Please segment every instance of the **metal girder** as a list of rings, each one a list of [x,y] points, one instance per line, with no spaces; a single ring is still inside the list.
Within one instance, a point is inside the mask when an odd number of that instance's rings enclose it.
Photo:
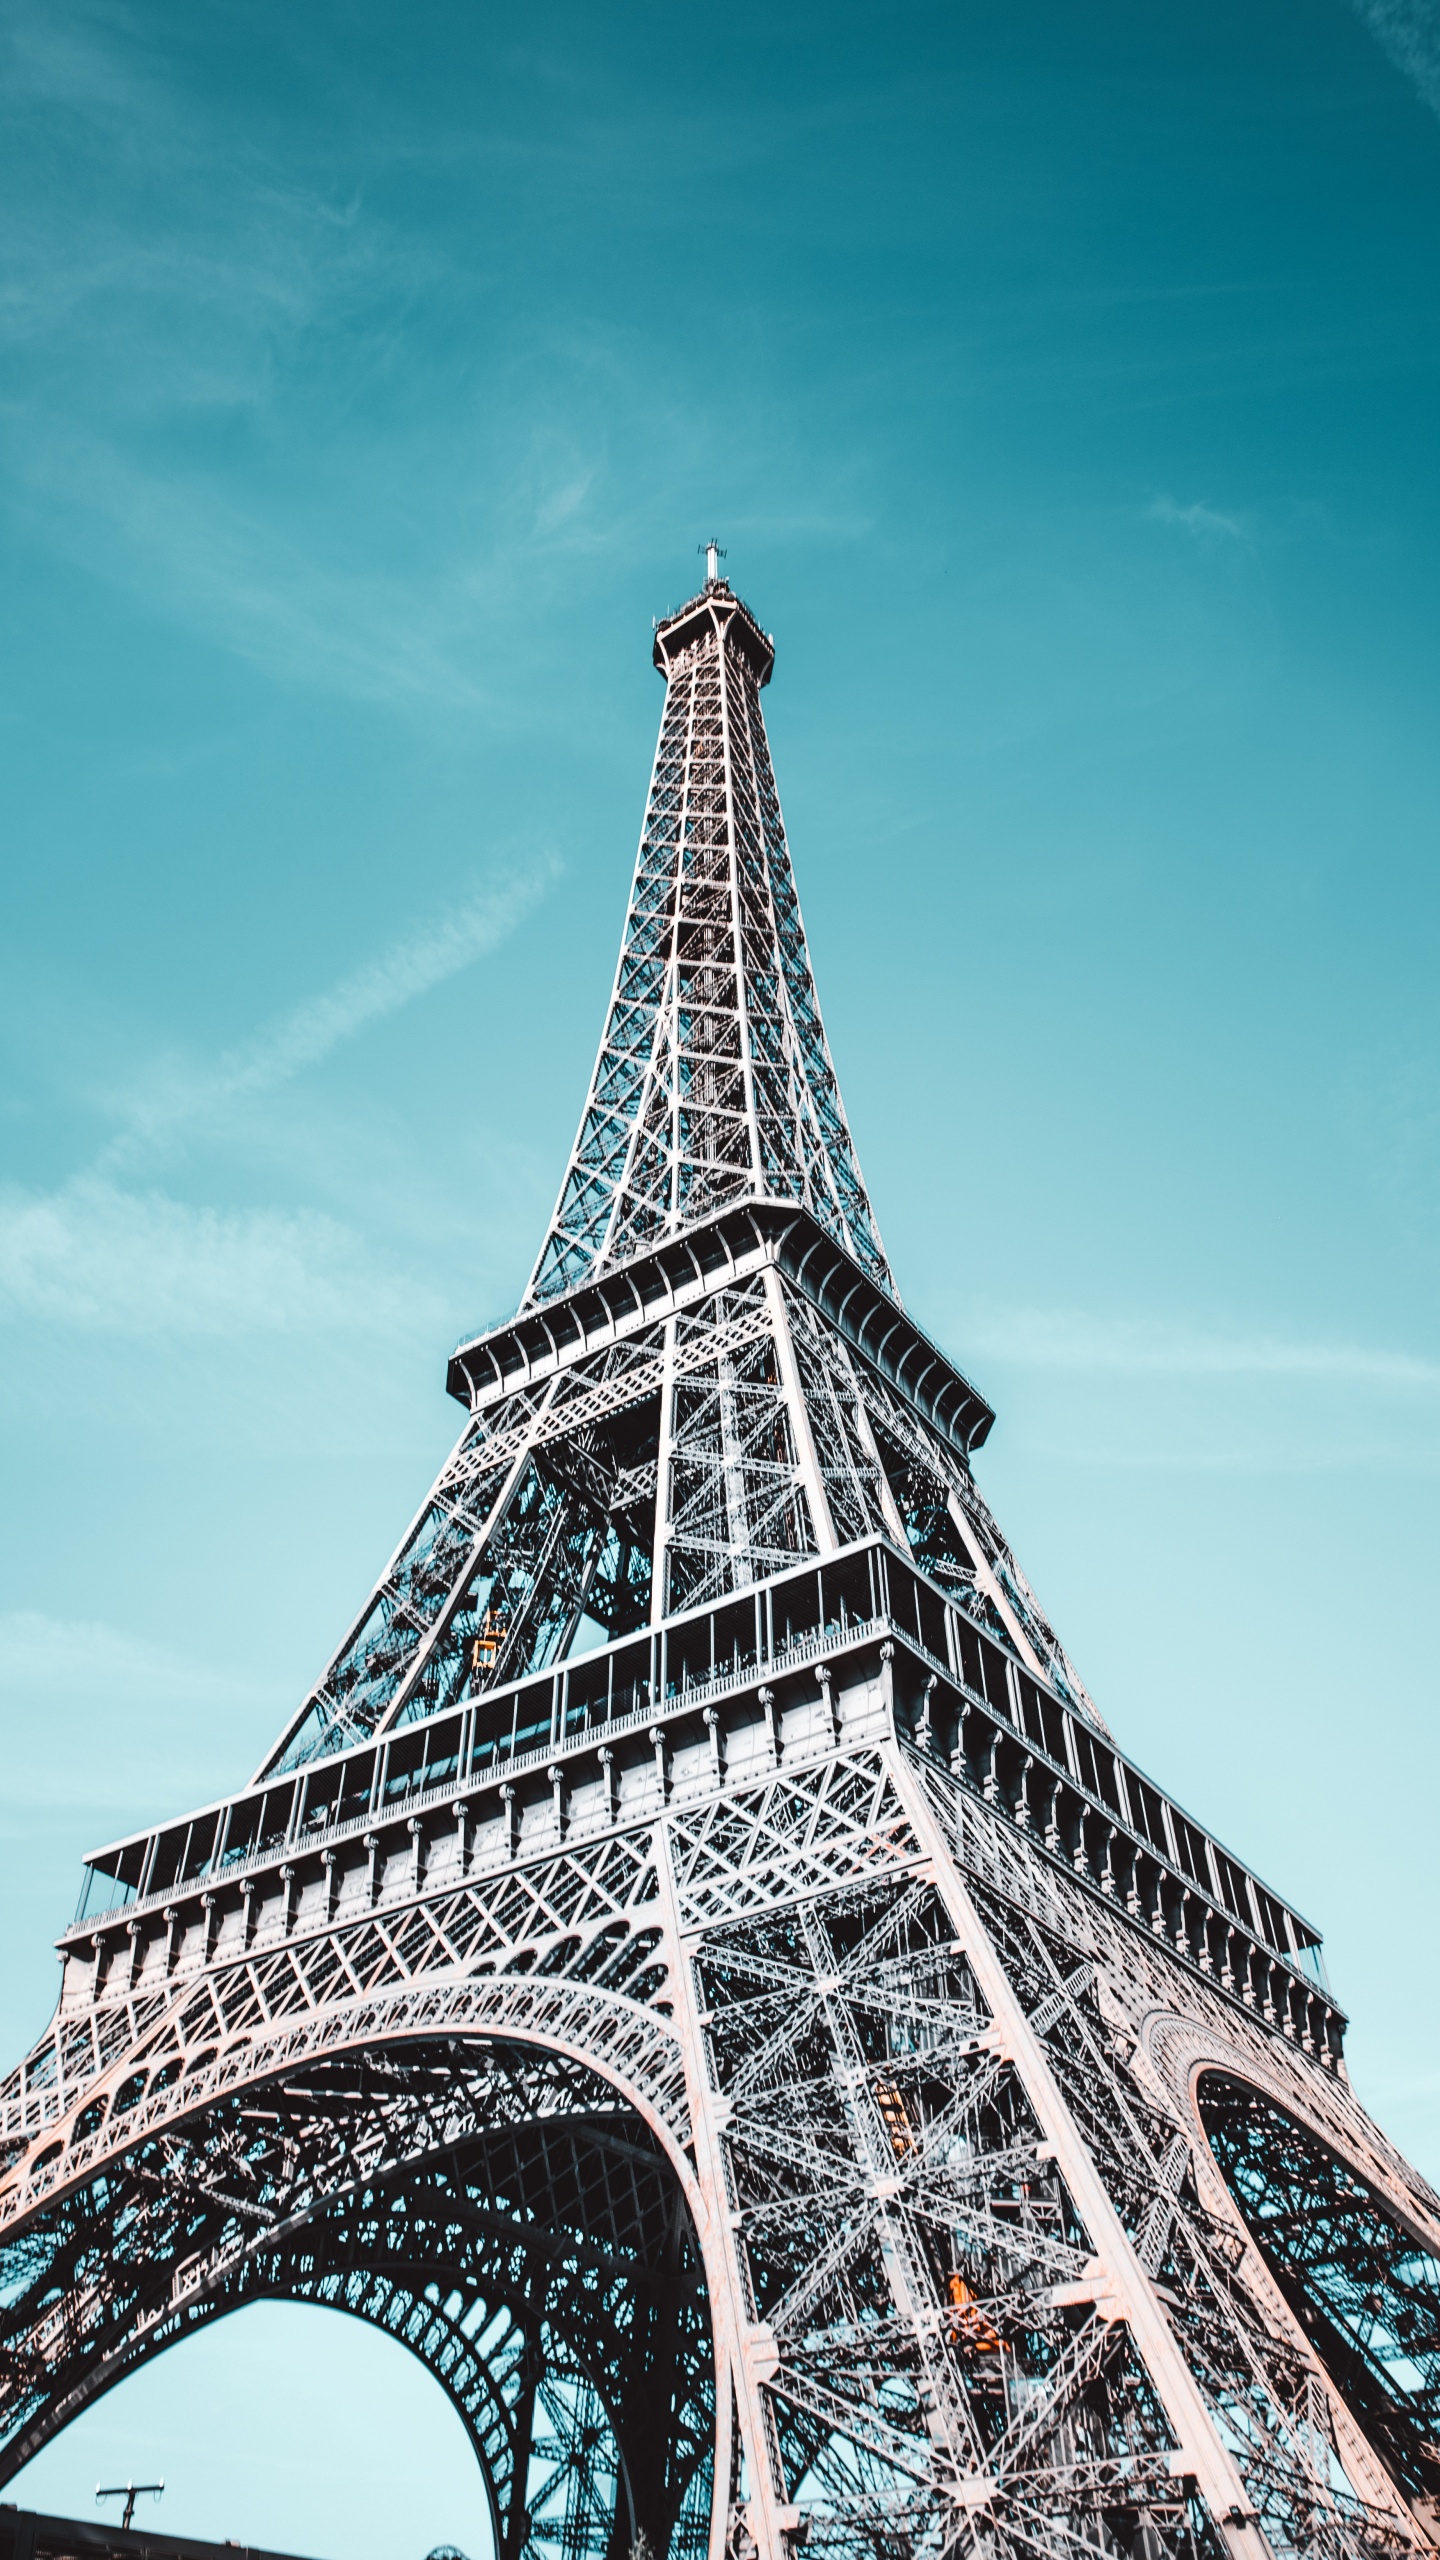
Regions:
[[[854,1152],[818,1007],[758,696],[769,665],[756,651],[747,611],[721,581],[659,630],[666,701],[611,1006],[572,1158],[526,1300],[538,1304],[709,1210],[746,1196],[799,1200],[882,1284],[892,1285]]]
[[[1226,2535],[1229,2507],[1262,2517],[1271,2549],[1377,2553],[1419,2533],[1416,2508],[1312,2346],[1226,2190],[1203,2193],[1190,2069],[1174,2072],[1147,2021],[1179,2021],[1236,2087],[1278,2086],[1342,2189],[1418,2233],[1406,2300],[1423,2304],[1440,2218],[1331,2072],[1198,1979],[1149,1930],[1065,1871],[907,1739],[893,1709],[889,1741],[795,1749],[762,1787],[722,1781],[636,1835],[619,1831],[475,1881],[462,1925],[453,1891],[335,1933],[316,1943],[308,2000],[244,1964],[217,1968],[107,2068],[100,2095],[150,2075],[138,2102],[87,2130],[88,2096],[0,2195],[0,2332],[10,2467],[96,2390],[248,2288],[340,2302],[391,2323],[467,2402],[501,2510],[515,2494],[511,2382],[497,2329],[484,2386],[469,2348],[503,2294],[510,2324],[540,2321],[590,2485],[570,2503],[591,2518],[603,2479],[612,2533],[629,2460],[617,2401],[602,2463],[588,2391],[611,2389],[577,2304],[618,2355],[632,2329],[612,2288],[665,2230],[693,2230],[695,2334],[737,2404],[745,2466],[722,2530],[770,2549],[808,2519],[812,2542],[849,2551],[1067,2548],[1104,2514],[1146,2513],[1163,2549]],[[574,2299],[504,2288],[484,2250],[502,2247],[511,2217],[529,2265],[562,2270]],[[591,1953],[617,1915],[658,1961],[608,1989]],[[670,2485],[695,2514],[695,2465]],[[464,2250],[432,2217],[467,2215]]]
[[[459,1445],[331,1663],[248,1789],[92,1857],[105,1905],[68,1931],[54,2027],[0,2090],[0,2477],[140,2363],[222,2312],[262,2296],[330,2304],[377,2323],[419,2355],[462,2413],[490,2489],[498,2560],[793,2560],[801,2547],[837,2560],[1381,2560],[1440,2544],[1440,2203],[1355,2103],[1313,1930],[1118,1751],[973,1482],[990,1410],[899,1307],[860,1180],[819,1019],[759,707],[773,646],[722,581],[656,630],[668,695],[615,994],[561,1202],[520,1315],[457,1353],[450,1380],[471,1407]]]

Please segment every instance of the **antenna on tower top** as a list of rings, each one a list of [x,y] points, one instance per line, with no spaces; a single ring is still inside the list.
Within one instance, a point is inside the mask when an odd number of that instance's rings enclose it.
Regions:
[[[713,537],[697,546],[697,551],[705,552],[706,560],[706,586],[717,583],[719,575],[718,563],[728,555]]]

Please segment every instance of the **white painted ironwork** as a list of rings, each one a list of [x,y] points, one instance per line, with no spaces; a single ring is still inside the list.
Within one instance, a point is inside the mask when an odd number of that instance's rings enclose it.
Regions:
[[[1440,2203],[1358,2107],[1313,1928],[1115,1747],[973,1481],[990,1409],[899,1306],[870,1216],[819,1022],[759,710],[774,653],[707,546],[706,589],[656,632],[667,702],[614,999],[559,1209],[519,1315],[456,1353],[449,1382],[468,1409],[459,1445],[328,1670],[248,1788],[95,1853],[52,2028],[0,2089],[0,2468],[7,2477],[110,2383],[192,2328],[262,2295],[343,2306],[411,2344],[461,2410],[486,2475],[500,2560],[669,2560],[980,2560],[1316,2555],[1353,2560],[1440,2546]]]

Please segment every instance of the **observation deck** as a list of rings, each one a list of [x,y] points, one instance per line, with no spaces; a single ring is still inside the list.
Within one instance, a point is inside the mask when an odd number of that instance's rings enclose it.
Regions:
[[[674,663],[713,634],[746,657],[761,689],[769,683],[775,656],[775,640],[761,629],[754,616],[724,580],[717,580],[656,625],[653,655],[656,668],[668,678]]]

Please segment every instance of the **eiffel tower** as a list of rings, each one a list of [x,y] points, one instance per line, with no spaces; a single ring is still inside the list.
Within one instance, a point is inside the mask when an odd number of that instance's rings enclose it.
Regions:
[[[457,1349],[447,1379],[466,1416],[456,1449],[326,1671],[250,1784],[91,1855],[53,2023],[0,2094],[0,2446],[7,2478],[117,2380],[226,2312],[267,2297],[335,2306],[376,2324],[419,2356],[464,2418],[489,2491],[498,2560],[922,2560],[1396,2555],[1440,2547],[1440,2203],[1356,2103],[1315,1929],[1123,1753],[1092,1703],[976,1487],[991,1407],[904,1310],[861,1179],[818,1009],[761,711],[775,651],[710,548],[704,588],[654,629],[665,705],[611,1008],[557,1209],[517,1315]]]

